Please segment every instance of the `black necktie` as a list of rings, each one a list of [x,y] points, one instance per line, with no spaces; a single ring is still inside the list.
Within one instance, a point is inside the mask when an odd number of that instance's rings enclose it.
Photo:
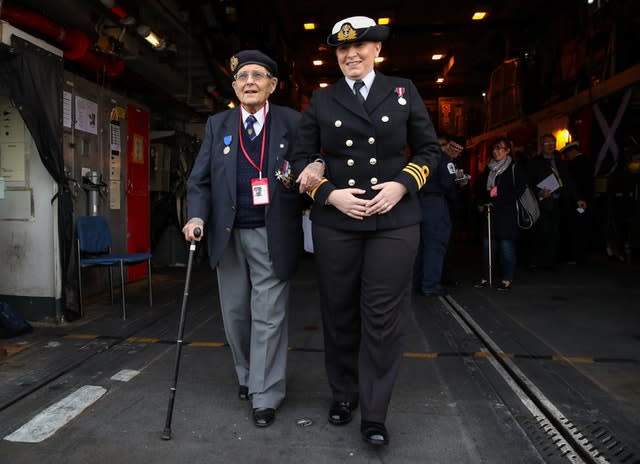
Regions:
[[[257,121],[255,117],[256,116],[250,115],[246,118],[246,129],[247,133],[249,136],[250,140],[254,140],[257,135],[255,132],[254,127],[253,127],[255,122],[257,122]]]
[[[363,81],[359,80],[354,83],[354,88],[355,94],[359,102],[363,105],[364,105],[365,101],[364,97],[360,91],[364,86],[365,85]]]

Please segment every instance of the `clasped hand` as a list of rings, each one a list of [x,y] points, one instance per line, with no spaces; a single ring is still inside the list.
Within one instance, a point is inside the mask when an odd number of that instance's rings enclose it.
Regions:
[[[363,199],[358,196],[367,192],[363,189],[353,188],[337,189],[331,192],[328,198],[329,203],[334,206],[340,211],[351,218],[361,220],[366,217],[378,214],[386,214],[396,205],[407,192],[406,187],[399,182],[391,181],[372,186],[372,190],[379,191],[373,199]]]

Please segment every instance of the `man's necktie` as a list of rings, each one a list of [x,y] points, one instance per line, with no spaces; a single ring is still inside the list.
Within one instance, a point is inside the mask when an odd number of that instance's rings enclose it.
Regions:
[[[247,133],[249,136],[250,140],[254,140],[257,135],[255,132],[254,127],[254,123],[257,121],[255,117],[256,116],[250,115],[246,118],[246,129]]]
[[[364,97],[360,91],[364,86],[365,85],[363,81],[359,80],[354,83],[354,88],[355,94],[359,102],[363,105],[364,105],[365,101]]]

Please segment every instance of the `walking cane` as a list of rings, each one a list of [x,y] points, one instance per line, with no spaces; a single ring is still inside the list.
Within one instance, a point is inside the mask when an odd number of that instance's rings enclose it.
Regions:
[[[491,203],[486,204],[487,212],[488,244],[488,278],[489,286],[492,287],[492,251],[491,228]]]
[[[179,324],[178,334],[176,344],[176,354],[175,363],[173,384],[170,389],[170,395],[165,426],[162,436],[162,440],[171,440],[171,427],[175,396],[176,396],[178,378],[180,363],[181,353],[183,342],[184,327],[186,314],[186,308],[188,297],[191,272],[194,252],[196,249],[196,240],[190,242],[186,277]],[[201,234],[201,228],[195,228],[194,235],[197,239]]]

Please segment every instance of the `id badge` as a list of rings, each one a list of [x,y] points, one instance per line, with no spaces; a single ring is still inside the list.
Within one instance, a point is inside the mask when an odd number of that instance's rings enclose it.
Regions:
[[[496,186],[494,186],[490,188],[489,194],[491,198],[496,198],[498,195],[498,187]]]
[[[251,181],[252,197],[254,206],[265,205],[269,204],[268,178],[252,178]]]

